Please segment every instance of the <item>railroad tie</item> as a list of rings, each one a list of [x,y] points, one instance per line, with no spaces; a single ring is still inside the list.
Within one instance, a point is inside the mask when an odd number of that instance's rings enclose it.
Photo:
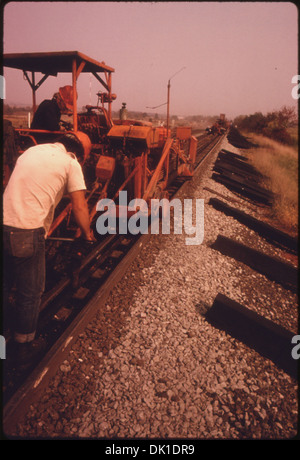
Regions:
[[[221,174],[217,173],[212,173],[212,179],[220,183],[230,189],[240,194],[241,195],[251,199],[258,203],[262,203],[266,205],[271,205],[273,196],[271,193],[264,189],[259,188],[249,184],[245,181],[231,175],[225,173]]]
[[[214,249],[247,265],[258,272],[264,275],[271,280],[279,283],[293,292],[297,292],[297,268],[292,265],[287,263],[276,257],[270,256],[222,235],[218,235],[217,239],[210,247]]]
[[[210,198],[209,202],[208,204],[212,206],[216,209],[234,218],[240,222],[256,232],[267,240],[278,245],[279,247],[287,249],[292,252],[296,253],[298,249],[298,239],[289,235],[282,231],[264,222],[259,220],[244,212],[238,209],[232,207],[220,200],[216,198]]]
[[[218,294],[215,299],[213,304],[207,312],[205,316],[207,321],[213,326],[226,332],[241,342],[258,352],[260,355],[269,359],[281,369],[295,379],[297,378],[297,360],[293,359],[291,352],[293,347],[292,342],[293,333],[285,328],[275,323],[244,306],[230,299],[222,294]]]

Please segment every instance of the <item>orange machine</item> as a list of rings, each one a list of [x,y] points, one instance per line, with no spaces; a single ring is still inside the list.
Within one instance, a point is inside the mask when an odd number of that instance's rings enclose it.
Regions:
[[[77,51],[65,52],[5,54],[3,60],[4,66],[21,70],[32,89],[33,113],[36,109],[36,92],[49,76],[56,76],[59,72],[70,73],[72,82],[73,95],[72,122],[61,121],[61,131],[34,130],[30,128],[15,129],[18,140],[19,155],[28,147],[39,142],[43,134],[54,141],[63,132],[72,132],[79,138],[85,148],[86,154],[82,166],[88,190],[87,195],[91,221],[95,218],[97,201],[107,197],[117,200],[120,190],[126,190],[130,198],[142,198],[147,201],[165,196],[168,184],[179,175],[192,178],[196,154],[197,140],[193,136],[189,127],[178,128],[175,137],[171,137],[170,130],[137,120],[119,120],[114,122],[112,118],[112,103],[117,97],[112,92],[112,75],[114,69]],[[77,110],[77,81],[80,75],[86,72],[92,73],[104,90],[97,92],[98,101],[96,106],[87,105],[82,113]],[[55,218],[48,235],[59,236],[79,235],[79,230],[75,228],[71,213],[71,204],[64,199],[57,209]],[[37,84],[35,78],[37,72],[42,73],[42,77]]]

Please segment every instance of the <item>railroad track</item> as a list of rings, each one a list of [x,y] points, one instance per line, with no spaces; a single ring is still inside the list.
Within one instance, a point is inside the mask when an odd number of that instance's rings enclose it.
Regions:
[[[3,417],[3,425],[5,429],[14,426],[37,396],[41,393],[64,359],[74,341],[106,299],[113,288],[123,276],[127,268],[150,238],[150,234],[136,235],[116,235],[107,235],[99,242],[95,243],[82,260],[74,274],[74,266],[72,275],[67,273],[55,283],[51,283],[42,300],[39,324],[38,335],[43,337],[47,343],[45,354],[29,369],[23,372],[14,367],[9,358],[9,340],[7,346],[7,358],[4,362],[3,397],[4,406]],[[217,148],[223,137],[203,134],[197,137],[198,141],[195,175],[197,174],[210,154]],[[168,190],[170,198],[174,197],[189,181],[179,177],[170,186]],[[73,242],[64,241],[63,246],[61,242],[56,243],[68,253]],[[55,241],[51,241],[50,245],[56,245]]]

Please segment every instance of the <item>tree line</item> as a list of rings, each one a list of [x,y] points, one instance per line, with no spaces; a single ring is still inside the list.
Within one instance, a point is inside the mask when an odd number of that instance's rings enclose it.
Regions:
[[[240,115],[233,120],[238,129],[249,132],[260,134],[275,140],[284,144],[291,145],[295,142],[289,131],[298,125],[298,116],[294,107],[289,107],[285,106],[280,109],[281,110],[270,112],[265,115],[259,112],[249,115]]]
[[[32,107],[28,106],[11,106],[8,104],[4,103],[3,106],[3,114],[6,115],[12,115],[18,113],[25,113],[30,112],[32,111]]]

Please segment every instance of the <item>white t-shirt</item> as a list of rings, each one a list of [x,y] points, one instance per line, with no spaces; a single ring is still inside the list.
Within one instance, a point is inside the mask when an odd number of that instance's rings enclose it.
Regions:
[[[52,223],[55,208],[64,194],[86,189],[85,183],[81,167],[74,154],[67,152],[64,146],[59,143],[53,144],[43,144],[32,147],[25,151],[18,159],[3,196],[3,224],[22,229],[32,229],[44,227],[47,234]]]

